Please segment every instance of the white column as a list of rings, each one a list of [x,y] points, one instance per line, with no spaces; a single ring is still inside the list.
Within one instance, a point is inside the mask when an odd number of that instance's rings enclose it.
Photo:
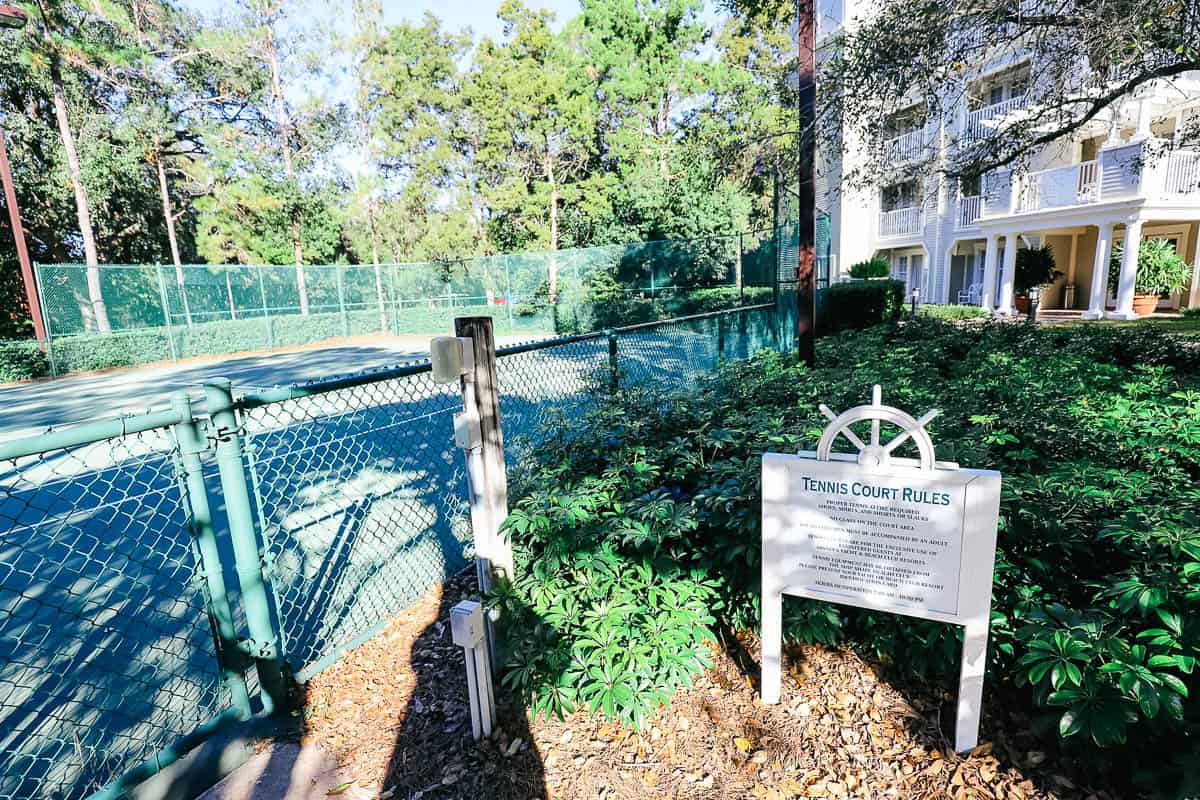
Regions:
[[[1107,292],[1108,275],[1113,229],[1113,222],[1106,222],[1099,225],[1090,293],[1090,300],[1088,309],[1082,314],[1083,319],[1102,319],[1105,314],[1105,300]]]
[[[997,313],[1003,315],[1012,315],[1014,311],[1013,300],[1014,290],[1015,268],[1019,237],[1017,233],[1006,234],[1005,253],[1001,278],[1000,292]]]
[[[1189,308],[1193,308],[1200,307],[1200,241],[1195,245],[1195,252],[1193,262],[1193,271],[1188,303]]]
[[[1137,126],[1133,139],[1135,141],[1140,141],[1151,138],[1151,125],[1152,121],[1151,106],[1149,99],[1143,99],[1139,101],[1138,109]]]
[[[990,233],[987,237],[984,263],[983,284],[980,295],[980,307],[992,312],[995,306],[994,289],[996,282],[996,275],[999,245],[999,235]]]
[[[1130,320],[1138,318],[1133,309],[1137,265],[1143,221],[1136,218],[1126,223],[1124,243],[1117,293],[1116,310],[1110,316],[1116,319]]]

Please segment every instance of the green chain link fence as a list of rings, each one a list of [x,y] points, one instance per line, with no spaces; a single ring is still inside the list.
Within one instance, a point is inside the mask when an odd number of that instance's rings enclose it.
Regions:
[[[732,307],[763,300],[773,284],[774,231],[685,240],[673,240],[429,262],[373,265],[100,265],[92,269],[80,264],[35,265],[48,339],[40,349],[33,342],[0,343],[0,380],[181,359],[193,356],[267,350],[333,339],[382,333],[423,336],[446,330],[456,315],[492,315],[498,336],[554,336]]]
[[[195,414],[187,397],[176,396],[169,411],[93,423],[0,444],[0,684],[0,798],[114,798],[223,726],[283,707],[282,672],[306,679],[374,632],[425,590],[466,565],[472,554],[462,453],[453,445],[452,416],[463,407],[457,388],[432,383],[428,361],[239,396],[219,381],[205,386],[206,415]],[[587,407],[612,388],[664,381],[686,390],[720,363],[787,340],[774,303],[500,348],[497,365],[507,460],[515,471],[547,429],[561,436]]]

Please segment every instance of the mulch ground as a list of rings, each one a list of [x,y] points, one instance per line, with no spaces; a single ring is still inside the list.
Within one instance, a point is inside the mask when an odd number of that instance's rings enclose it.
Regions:
[[[657,714],[647,729],[637,732],[578,713],[565,720],[533,721],[499,689],[499,729],[489,741],[472,742],[462,652],[451,643],[447,609],[475,591],[473,576],[458,576],[430,593],[371,639],[305,685],[304,741],[326,747],[356,781],[343,789],[348,796],[402,799],[491,798],[498,800],[660,798],[935,798],[1011,800],[1051,799],[1110,800],[1116,795],[1086,786],[1083,778],[1055,766],[1027,731],[1027,720],[998,708],[986,708],[980,748],[963,757],[952,752],[953,697],[941,688],[906,685],[901,692],[851,650],[804,647],[790,651],[781,704],[763,707],[756,689],[755,641],[728,635],[723,647],[714,647],[715,667]]]

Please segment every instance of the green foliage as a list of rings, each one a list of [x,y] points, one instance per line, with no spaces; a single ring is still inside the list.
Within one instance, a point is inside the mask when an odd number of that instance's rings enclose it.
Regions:
[[[1160,239],[1148,239],[1139,244],[1135,293],[1156,295],[1177,293],[1184,290],[1190,283],[1193,269],[1176,251],[1173,243]],[[1118,245],[1113,248],[1108,276],[1108,288],[1115,293],[1119,284],[1120,267],[1123,256],[1123,246]]]
[[[886,258],[876,257],[869,260],[856,263],[851,266],[849,272],[851,277],[863,279],[880,278],[890,276],[890,265]]]
[[[1184,310],[1183,313],[1183,317],[1186,319],[1195,319],[1200,318],[1200,307],[1192,307]]]
[[[982,307],[973,305],[941,304],[921,304],[918,312],[923,316],[935,319],[950,320],[960,320],[986,317],[987,313]]]
[[[866,328],[879,323],[899,319],[904,307],[904,283],[892,280],[873,280],[871,281],[838,283],[821,290],[819,302],[823,310],[822,333]]]
[[[44,353],[40,350],[35,342],[0,342],[0,383],[29,379],[49,374],[49,364]]]
[[[760,559],[760,455],[813,448],[825,423],[816,404],[845,408],[863,402],[877,382],[901,408],[944,410],[930,427],[940,458],[1004,472],[993,604],[988,690],[1044,719],[1046,735],[1097,771],[1157,762],[1181,775],[1197,731],[1192,699],[1200,688],[1200,465],[1200,351],[1152,328],[1042,327],[991,323],[963,326],[920,317],[909,322],[822,338],[818,344],[818,368],[812,371],[774,354],[730,365],[699,393],[625,392],[606,398],[566,436],[551,437],[536,454],[505,531],[516,547],[518,581],[492,598],[513,612],[515,645],[504,672],[540,713],[578,706],[639,725],[685,676],[701,669],[705,634],[716,617],[737,628],[757,626]],[[789,599],[785,605],[786,633],[794,640],[852,644],[904,674],[953,679],[959,664],[959,631],[952,626]],[[676,633],[660,649],[648,632],[653,618]]]
[[[1054,256],[1049,244],[1038,248],[1023,248],[1017,250],[1014,283],[1014,294],[1026,296],[1031,288],[1039,287],[1053,282],[1064,274],[1057,270]]]

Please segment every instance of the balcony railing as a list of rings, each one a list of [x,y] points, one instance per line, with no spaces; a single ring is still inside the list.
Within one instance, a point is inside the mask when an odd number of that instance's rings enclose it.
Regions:
[[[1015,201],[1013,209],[1015,213],[1025,213],[1045,209],[1093,203],[1099,199],[1100,181],[1100,167],[1098,161],[1093,160],[1063,167],[1029,173],[1018,178]]]
[[[958,215],[956,219],[956,229],[963,229],[968,228],[976,224],[982,214],[983,202],[982,204],[983,197],[978,195],[960,197]]]
[[[916,129],[889,140],[886,145],[888,158],[897,163],[905,163],[919,160],[924,157],[925,144],[924,129]]]
[[[1026,93],[1015,97],[968,112],[964,125],[963,138],[968,143],[979,141],[984,139],[991,135],[993,127],[987,123],[1026,107],[1028,100]]]
[[[1169,155],[1163,177],[1163,191],[1165,195],[1172,196],[1194,194],[1200,192],[1200,152],[1184,151],[1175,151]]]
[[[923,225],[923,210],[919,205],[879,213],[878,234],[879,238],[892,238],[918,235]]]

